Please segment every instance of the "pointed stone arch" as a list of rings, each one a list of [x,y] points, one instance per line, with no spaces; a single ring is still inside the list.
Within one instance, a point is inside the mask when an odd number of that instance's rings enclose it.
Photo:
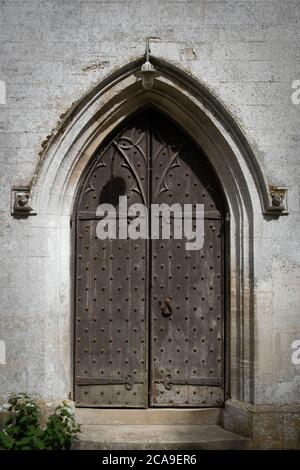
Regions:
[[[223,157],[225,164],[232,169],[232,175],[237,186],[241,186],[242,181],[239,181],[238,169],[243,173],[253,197],[255,192],[259,199],[262,213],[268,213],[272,207],[267,184],[262,167],[252,147],[237,123],[226,108],[210,90],[200,82],[182,70],[160,59],[153,58],[152,60],[159,73],[152,90],[148,91],[143,89],[136,74],[144,60],[140,59],[125,66],[109,76],[76,103],[60,124],[57,131],[52,135],[44,149],[32,184],[30,200],[35,210],[44,210],[44,204],[48,205],[51,199],[54,203],[56,189],[60,189],[61,210],[65,213],[66,207],[62,201],[68,193],[69,183],[68,176],[72,181],[79,166],[83,167],[93,151],[113,128],[119,124],[129,115],[147,103],[151,103],[177,120],[188,133],[198,141],[200,131],[202,146],[209,148],[209,140],[220,154],[227,149]],[[218,166],[217,156],[210,156],[213,165]],[[75,151],[76,157],[72,158]],[[64,181],[59,183],[59,179]]]
[[[143,59],[130,63],[108,77],[81,99],[66,116],[45,147],[31,187],[29,204],[38,214],[30,220],[33,225],[41,218],[46,218],[49,226],[57,228],[58,236],[53,256],[58,260],[55,282],[55,303],[63,328],[57,330],[58,344],[58,363],[55,368],[61,380],[57,393],[67,395],[72,389],[72,311],[73,307],[71,258],[72,250],[72,238],[70,234],[70,220],[80,178],[96,150],[110,133],[134,112],[146,105],[150,104],[176,121],[207,156],[220,181],[228,204],[230,220],[227,273],[230,283],[227,301],[228,320],[227,329],[227,359],[228,397],[251,402],[254,398],[254,291],[253,230],[263,223],[263,214],[272,213],[271,201],[265,176],[255,152],[241,130],[224,105],[199,81],[174,66],[154,57],[152,61],[159,73],[152,90],[144,90],[135,74],[140,69]]]

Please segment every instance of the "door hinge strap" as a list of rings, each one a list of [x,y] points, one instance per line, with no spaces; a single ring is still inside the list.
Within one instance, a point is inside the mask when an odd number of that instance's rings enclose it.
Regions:
[[[131,390],[134,384],[144,384],[144,382],[142,381],[135,381],[132,377],[128,375],[124,379],[114,378],[104,378],[82,377],[77,377],[76,380],[76,385],[79,386],[101,385],[125,385],[126,390]]]
[[[174,379],[170,377],[165,378],[161,380],[155,380],[154,382],[159,384],[163,384],[167,390],[171,389],[173,385],[181,385],[202,386],[210,386],[214,387],[221,386],[222,384],[222,379],[220,378],[216,378],[212,377],[208,378],[202,378],[180,379]]]

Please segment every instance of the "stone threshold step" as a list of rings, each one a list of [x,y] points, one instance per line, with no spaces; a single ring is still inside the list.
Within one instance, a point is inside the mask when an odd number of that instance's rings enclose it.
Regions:
[[[167,425],[178,424],[182,425],[187,424],[219,424],[221,421],[223,409],[219,408],[187,409],[155,408],[143,409],[106,409],[84,408],[76,408],[75,412],[77,421],[81,424],[94,425],[154,425],[165,424]]]
[[[212,450],[237,449],[237,450],[250,448],[250,440],[246,438],[224,430],[221,426],[215,425],[111,425],[82,425],[82,431],[79,436],[79,440],[75,442],[73,448],[79,450],[195,450],[199,449]]]

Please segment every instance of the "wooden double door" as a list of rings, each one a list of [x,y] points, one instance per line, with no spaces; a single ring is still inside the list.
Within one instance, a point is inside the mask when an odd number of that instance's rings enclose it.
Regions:
[[[75,399],[77,406],[100,407],[191,407],[222,406],[224,398],[224,222],[223,197],[215,177],[204,155],[177,126],[155,110],[148,108],[134,117],[97,152],[81,184],[77,199],[75,218],[75,338],[74,343]],[[186,238],[176,239],[172,230],[170,238],[109,239],[101,240],[97,235],[97,225],[100,219],[96,209],[101,204],[110,204],[116,208],[117,220],[126,218],[129,227],[134,218],[117,212],[120,196],[127,196],[128,206],[141,203],[149,209],[149,227],[151,204],[194,204],[204,204],[204,244],[202,249],[186,250]]]

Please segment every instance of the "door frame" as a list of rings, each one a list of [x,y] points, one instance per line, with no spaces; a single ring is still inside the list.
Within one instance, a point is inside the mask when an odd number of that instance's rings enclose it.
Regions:
[[[141,57],[110,74],[74,105],[44,145],[30,190],[29,204],[39,215],[30,219],[32,227],[47,227],[55,228],[57,236],[52,252],[53,264],[49,265],[48,273],[51,277],[52,299],[44,307],[45,314],[52,318],[54,309],[57,316],[55,356],[58,360],[54,367],[44,364],[45,373],[55,387],[49,391],[47,396],[56,399],[72,397],[73,381],[72,320],[73,302],[70,221],[79,180],[95,150],[104,140],[108,134],[130,115],[143,106],[150,103],[182,125],[185,131],[204,151],[220,179],[230,213],[230,224],[228,240],[230,261],[226,261],[231,286],[228,293],[227,343],[226,350],[230,359],[225,366],[229,383],[230,398],[253,403],[256,384],[254,380],[254,318],[259,314],[257,305],[254,301],[254,293],[257,279],[254,275],[254,244],[256,256],[260,256],[264,215],[279,217],[287,212],[278,213],[272,206],[268,183],[256,153],[237,121],[222,102],[199,80],[183,70],[163,60],[153,57],[152,61],[159,73],[155,80],[155,86],[149,91],[143,89],[135,74],[140,68],[145,58]],[[52,342],[53,330],[43,334],[45,343]],[[44,242],[52,240],[49,230],[45,235]],[[47,293],[46,283],[42,295]],[[254,226],[257,237],[254,241]]]
[[[222,285],[224,306],[223,307],[223,360],[224,402],[230,398],[230,341],[228,337],[230,333],[230,326],[228,323],[230,311],[230,220],[230,214],[220,180],[210,162],[208,157],[200,147],[198,143],[186,133],[183,127],[170,116],[160,110],[156,110],[168,120],[181,130],[186,137],[192,144],[206,161],[208,167],[216,179],[224,207],[223,219],[223,226],[224,234],[222,240]],[[80,197],[82,186],[93,165],[95,157],[100,148],[96,148],[84,170],[81,175],[77,185],[72,214],[70,218],[71,234],[71,265],[73,310],[72,321],[72,332],[73,382],[72,397],[75,401],[75,348],[76,326],[75,318],[76,304],[76,283],[77,261],[76,251],[77,233],[77,208]],[[148,394],[146,407],[132,408],[133,409],[155,409],[159,411],[160,407],[154,407],[150,405],[150,396],[151,382],[150,378],[151,370],[150,366],[151,348],[151,339],[150,335],[151,325],[150,300],[149,293],[149,285],[150,279],[147,283],[148,312],[147,327],[146,335],[148,339],[147,362]],[[147,103],[140,109],[135,110],[131,115],[126,116],[125,120],[119,125],[114,128],[112,132],[108,134],[100,146],[103,149],[108,147],[116,135],[133,119],[148,108],[157,109],[152,103]],[[194,406],[196,408],[223,408],[224,404],[219,406],[215,405]],[[96,406],[92,408],[111,409],[129,409],[131,408]],[[146,249],[148,254],[152,253],[151,244],[151,240],[148,239]],[[148,255],[146,262],[148,274],[150,275],[149,266],[151,266],[151,260]],[[169,409],[191,409],[191,406],[181,406],[179,407],[173,406]],[[83,408],[88,406],[80,405],[75,402],[75,405]]]

